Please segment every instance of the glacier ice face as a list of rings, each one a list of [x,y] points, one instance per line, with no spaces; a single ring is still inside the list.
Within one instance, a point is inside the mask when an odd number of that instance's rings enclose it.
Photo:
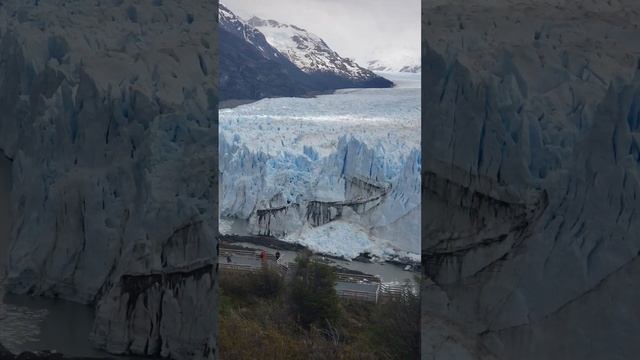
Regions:
[[[215,265],[203,258],[200,262],[186,261],[196,258],[200,250],[197,238],[205,238],[209,235],[201,222],[190,224],[175,232],[162,250],[162,261],[167,263],[161,270],[138,273],[129,273],[122,276],[99,303],[96,310],[96,321],[90,337],[97,346],[115,354],[136,354],[184,359],[213,358],[215,354],[215,335],[211,330],[216,321],[216,308],[212,308],[212,304],[216,304],[215,289]],[[203,321],[194,321],[194,317],[202,317]]]
[[[364,251],[389,255],[396,253],[419,254],[420,183],[419,90],[415,81],[404,80],[406,86],[390,89],[343,90],[335,94],[308,99],[292,98],[267,99],[232,109],[221,109],[220,138],[220,181],[221,216],[249,220],[249,232],[256,234],[267,234],[281,237],[288,241],[299,242],[326,253],[352,258]],[[360,235],[349,238],[348,231],[336,232],[339,226],[334,226],[334,236],[339,236],[344,245],[339,252],[329,241],[329,225],[335,221],[344,221],[358,231],[367,234],[370,244],[365,246]]]
[[[354,258],[363,253],[367,253],[381,257],[388,255],[383,252],[372,243],[367,229],[348,221],[340,220],[336,220],[325,224],[314,227],[306,225],[295,233],[289,235],[289,241],[298,243],[308,248],[313,251],[336,256],[341,256],[350,259]]]
[[[137,346],[144,339],[163,342],[162,353],[178,358],[194,358],[184,354],[197,348],[198,358],[214,358],[215,307],[216,215],[217,148],[215,129],[216,120],[215,53],[215,18],[203,15],[216,13],[215,3],[195,4],[177,0],[142,4],[134,1],[100,3],[69,0],[63,6],[53,1],[24,2],[3,1],[0,14],[0,148],[12,161],[11,237],[7,287],[9,291],[62,298],[84,303],[97,303],[95,342],[113,351],[108,334],[129,329],[122,341],[133,340],[136,345],[125,352],[155,356],[155,349]],[[142,327],[129,327],[134,320],[117,313],[123,279],[129,276],[151,277],[194,265],[208,274],[197,279],[184,275],[182,291],[173,293],[170,306],[160,307],[158,287],[145,292],[149,302],[135,304],[135,313],[178,319],[200,331],[196,333],[184,327],[149,333]],[[177,231],[198,224],[190,236],[175,236]],[[190,302],[195,297],[210,302],[194,308]]]
[[[633,282],[640,244],[634,234],[640,230],[637,215],[640,205],[640,164],[638,156],[638,107],[640,92],[637,60],[629,55],[638,49],[631,11],[637,4],[626,0],[609,6],[600,3],[515,1],[464,8],[468,16],[460,16],[459,3],[425,2],[423,58],[424,134],[424,186],[423,259],[427,276],[434,281],[423,288],[423,319],[441,319],[442,328],[423,324],[423,349],[429,349],[425,356],[439,354],[439,335],[455,332],[457,340],[449,344],[448,359],[459,350],[472,358],[526,359],[605,358],[631,358],[640,350],[630,336],[637,331],[638,317],[631,304],[639,299],[639,291],[627,285]]]

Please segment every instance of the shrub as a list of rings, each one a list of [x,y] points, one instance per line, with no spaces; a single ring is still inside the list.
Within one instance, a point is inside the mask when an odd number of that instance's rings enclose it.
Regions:
[[[313,261],[309,253],[296,258],[297,269],[285,293],[283,279],[278,271],[269,268],[257,273],[222,273],[220,281],[221,290],[218,345],[221,359],[302,359],[307,360],[334,359],[338,360],[415,359],[419,358],[419,347],[420,333],[419,328],[420,306],[419,295],[407,291],[404,296],[384,297],[376,304],[357,301],[339,301],[335,289],[336,275],[332,267]]]
[[[403,296],[397,296],[386,298],[379,302],[372,313],[369,331],[370,342],[376,349],[383,359],[418,359],[420,352],[420,296],[407,289]]]
[[[273,268],[269,267],[265,267],[259,272],[255,274],[257,275],[254,279],[253,290],[256,295],[260,297],[266,298],[270,298],[277,297],[282,291],[284,287],[284,281],[282,276],[280,272]]]
[[[222,273],[220,277],[220,287],[223,293],[232,297],[236,300],[242,300],[251,301],[253,297],[266,298],[273,298],[280,295],[284,287],[284,282],[281,274],[276,270],[269,267],[265,267],[258,272],[236,273],[234,272]]]
[[[335,289],[336,277],[335,270],[331,267],[317,262],[310,259],[309,255],[304,255],[296,258],[297,268],[295,276],[291,283],[291,288],[290,297],[292,306],[299,324],[308,329],[312,325],[324,328],[330,323],[336,324],[340,317],[340,309],[338,296]]]

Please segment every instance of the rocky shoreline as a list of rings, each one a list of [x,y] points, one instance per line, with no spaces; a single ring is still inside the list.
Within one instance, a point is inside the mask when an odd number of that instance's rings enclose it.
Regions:
[[[308,248],[299,244],[286,242],[275,237],[266,235],[220,235],[219,240],[220,244],[224,244],[228,247],[246,248],[241,245],[233,245],[239,243],[247,243],[271,248],[275,250],[296,251],[300,251]],[[398,257],[397,258],[389,259],[383,261],[390,264],[397,265],[404,267],[409,265],[413,271],[421,271],[421,263]],[[317,254],[329,259],[351,261],[355,261],[365,263],[372,263],[373,261],[371,256],[367,253],[363,253],[353,259],[346,259],[342,257],[319,253]]]
[[[291,243],[280,240],[275,237],[266,235],[220,235],[219,240],[221,244],[248,243],[256,245],[265,246],[271,248],[275,250],[298,251],[305,249],[305,247],[299,244]]]
[[[218,110],[225,109],[231,109],[240,106],[250,104],[264,99],[268,97],[257,99],[229,99],[220,101],[218,105]],[[325,95],[329,95],[333,94],[338,90],[344,90],[342,89],[335,89],[337,90],[315,91],[310,91],[302,95],[296,96],[294,97],[305,98],[314,98],[318,96]],[[285,96],[274,96],[275,98],[280,97],[287,97]],[[394,82],[394,87],[397,86]]]

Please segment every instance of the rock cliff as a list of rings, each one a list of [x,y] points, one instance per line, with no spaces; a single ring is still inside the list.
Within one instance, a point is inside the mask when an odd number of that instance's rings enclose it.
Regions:
[[[98,313],[93,336],[97,344],[113,352],[171,356],[178,359],[214,358],[216,233],[217,225],[217,129],[215,2],[161,1],[44,1],[26,2],[9,0],[0,7],[0,148],[12,161],[11,237],[7,290],[97,304]],[[117,305],[126,298],[131,299],[130,281],[148,284],[135,291],[141,301],[129,303],[128,310],[152,318],[172,319],[189,326],[167,329],[164,321],[149,322],[122,315]],[[117,331],[130,346],[121,351],[112,335]],[[149,347],[138,345],[147,340]]]
[[[632,1],[588,2],[576,1],[516,1],[489,2],[423,1],[423,205],[423,259],[428,283],[423,290],[423,358],[452,359],[568,359],[623,359],[635,357],[640,347],[632,338],[638,331],[639,318],[633,304],[640,300],[640,291],[629,285],[637,280],[640,222],[638,216],[640,209],[640,96],[638,4]]]

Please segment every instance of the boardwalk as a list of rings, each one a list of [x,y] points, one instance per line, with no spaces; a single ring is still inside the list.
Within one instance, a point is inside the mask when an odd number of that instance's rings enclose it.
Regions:
[[[225,248],[220,247],[219,264],[219,269],[222,271],[240,271],[255,272],[261,270],[264,264],[263,260],[259,257],[260,251]],[[287,272],[287,264],[277,264],[274,254],[267,254],[266,263],[269,266],[276,267],[285,276]],[[228,259],[232,260],[229,263]]]
[[[351,299],[374,302],[378,302],[381,283],[379,278],[369,275],[353,274],[349,273],[337,272],[337,277],[336,290],[338,295],[343,298]]]
[[[342,298],[363,301],[378,302],[381,297],[388,293],[383,291],[384,287],[379,278],[369,275],[345,273],[337,271],[337,281],[335,286],[337,294]],[[263,263],[259,256],[259,251],[234,249],[221,247],[219,265],[221,271],[245,271],[254,272],[262,269]],[[295,272],[293,263],[277,265],[287,280],[291,279],[290,275]],[[276,264],[274,254],[268,254],[267,259],[267,264],[272,265]],[[229,263],[227,257],[231,260]]]
[[[361,283],[338,281],[336,284],[336,291],[339,296],[343,298],[366,301],[374,302],[378,302],[380,285],[379,283]]]

